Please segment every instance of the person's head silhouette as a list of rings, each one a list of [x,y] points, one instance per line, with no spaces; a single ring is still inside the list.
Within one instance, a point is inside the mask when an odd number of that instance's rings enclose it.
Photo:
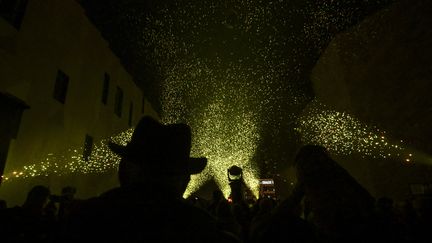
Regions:
[[[125,147],[114,143],[109,143],[110,149],[121,157],[121,161],[119,167],[119,178],[121,186],[134,186],[151,182],[162,184],[174,192],[178,197],[182,195],[190,179],[190,175],[200,173],[205,167],[207,163],[207,158],[190,158],[191,142],[191,130],[189,126],[185,124],[176,124],[164,125],[148,116],[144,116],[140,121],[135,129],[130,142]]]

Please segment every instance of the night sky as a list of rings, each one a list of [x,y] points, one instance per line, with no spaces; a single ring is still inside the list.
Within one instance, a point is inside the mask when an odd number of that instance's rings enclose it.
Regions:
[[[225,180],[227,166],[235,164],[242,166],[250,179],[274,175],[289,164],[302,141],[301,130],[313,128],[315,124],[303,122],[299,114],[314,97],[309,78],[311,70],[333,36],[359,22],[365,17],[386,6],[393,1],[365,0],[335,1],[280,0],[272,1],[239,0],[223,1],[199,0],[132,1],[95,0],[82,2],[87,14],[110,44],[111,48],[118,56],[160,114],[163,122],[185,122],[191,125],[194,133],[193,155],[204,155],[209,158],[209,166],[200,178],[195,178],[197,188],[212,177],[219,181]],[[343,124],[357,124],[343,115],[328,115],[347,122]],[[362,127],[363,135],[372,134],[369,127]],[[348,145],[347,152],[353,148]],[[303,140],[309,138],[303,134]],[[315,120],[309,117],[308,121]]]

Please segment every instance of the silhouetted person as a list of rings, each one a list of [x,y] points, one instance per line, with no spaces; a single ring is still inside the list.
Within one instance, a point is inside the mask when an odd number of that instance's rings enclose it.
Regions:
[[[300,192],[308,202],[308,206],[311,214],[311,220],[318,230],[330,238],[333,242],[337,241],[354,242],[364,242],[373,234],[371,230],[374,206],[374,198],[343,168],[330,158],[327,151],[324,147],[312,145],[306,145],[300,149],[296,157],[295,163],[298,182],[296,191]]]
[[[58,219],[62,222],[66,221],[69,217],[72,209],[75,207],[78,202],[75,198],[76,188],[69,186],[65,186],[67,187],[62,188],[61,197],[60,195],[59,202]]]
[[[233,214],[231,206],[232,205],[225,200],[220,200],[216,208],[216,215],[218,222],[219,228],[224,231],[228,232],[234,235],[239,239],[243,238],[242,237],[242,229],[241,225],[237,222]]]
[[[300,204],[303,196],[303,192],[301,188],[296,188],[292,195],[275,208],[269,216],[266,212],[266,217],[261,217],[259,222],[255,219],[251,228],[250,237],[250,242],[282,242],[305,243],[312,243],[319,242],[317,233],[314,227],[300,217],[301,211],[301,206]],[[268,208],[263,211],[267,212]],[[269,207],[264,205],[262,206]]]
[[[215,215],[216,215],[216,209],[220,202],[225,199],[221,190],[217,189],[218,190],[214,190],[212,194],[212,199],[210,204],[208,208],[207,209],[210,214]]]
[[[57,221],[58,212],[58,208],[55,201],[50,200],[46,205],[44,209],[45,216],[50,220],[53,221]]]
[[[1,217],[2,221],[0,227],[3,232],[1,240],[5,242],[45,242],[49,241],[49,237],[51,234],[51,227],[54,223],[47,218],[45,212],[45,207],[48,201],[50,195],[50,191],[47,187],[38,185],[32,188],[27,195],[27,197],[23,205],[12,208],[6,209]]]
[[[273,203],[272,199],[266,198],[262,198],[256,203],[258,204],[258,208],[254,216],[250,225],[250,232],[255,232],[260,230],[264,225],[268,223],[268,221],[271,216],[272,211],[274,207],[274,203]],[[252,237],[254,237],[253,235],[252,233]]]
[[[44,211],[44,207],[45,207],[48,201],[48,199],[50,195],[50,191],[47,187],[43,186],[35,186],[30,190],[24,203],[22,206],[22,210],[23,208],[29,214],[37,216],[41,216],[42,215]]]
[[[250,225],[252,219],[249,207],[243,199],[243,200],[237,203],[232,202],[232,210],[234,217],[239,224],[241,225],[242,237],[243,240],[246,241],[248,240]]]
[[[407,199],[403,204],[401,210],[401,220],[405,227],[405,234],[406,234],[405,238],[407,242],[415,242],[415,239],[419,236],[418,232],[419,228],[418,216],[416,210],[415,210],[411,199]]]
[[[376,216],[375,221],[377,235],[376,238],[382,242],[405,242],[407,237],[405,228],[396,214],[393,200],[386,197],[382,197],[377,200],[376,205]]]
[[[121,157],[118,174],[121,187],[110,190],[99,197],[85,201],[79,210],[72,218],[70,227],[65,236],[70,242],[90,241],[97,242],[218,242],[225,241],[225,236],[217,228],[216,220],[207,213],[185,202],[182,196],[190,179],[190,175],[199,173],[205,168],[207,159],[203,158],[190,158],[191,140],[191,132],[190,127],[184,124],[163,125],[149,117],[143,117],[136,127],[131,140],[126,146],[111,143],[110,148]]]

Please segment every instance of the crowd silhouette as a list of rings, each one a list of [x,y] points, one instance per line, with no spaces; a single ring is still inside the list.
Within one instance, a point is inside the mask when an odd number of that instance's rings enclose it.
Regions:
[[[314,145],[306,145],[299,150],[294,162],[297,175],[297,182],[290,196],[281,202],[269,197],[262,197],[251,203],[244,200],[231,202],[225,199],[221,191],[214,191],[212,199],[208,201],[194,197],[188,200],[181,198],[192,175],[199,173],[206,167],[206,158],[190,158],[191,132],[190,127],[184,124],[163,125],[150,117],[143,117],[137,126],[130,142],[125,147],[111,143],[110,148],[121,157],[118,174],[120,185],[96,197],[84,200],[75,199],[76,188],[70,186],[64,187],[60,196],[52,195],[48,187],[38,185],[32,188],[22,206],[8,208],[5,201],[0,200],[0,242],[253,242],[431,242],[429,229],[432,225],[432,198],[427,196],[412,198],[397,204],[390,198],[374,198],[344,169],[330,157],[325,148]]]

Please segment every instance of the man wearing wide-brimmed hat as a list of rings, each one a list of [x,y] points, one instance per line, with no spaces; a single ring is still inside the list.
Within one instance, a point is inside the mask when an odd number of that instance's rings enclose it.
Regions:
[[[190,158],[191,142],[191,128],[185,124],[178,124],[164,125],[149,117],[143,117],[137,126],[129,143],[123,146],[112,143],[110,145],[111,150],[120,156],[119,175],[120,187],[111,190],[96,198],[86,201],[72,222],[72,229],[67,238],[71,237],[73,241],[80,240],[103,242],[218,242],[231,240],[218,231],[215,220],[207,213],[184,202],[182,196],[190,179],[190,175],[200,173],[205,167],[207,162],[205,158]]]
[[[189,126],[185,124],[177,124],[163,125],[149,117],[144,117],[139,123],[134,131],[130,142],[125,146],[118,145],[113,143],[109,144],[110,149],[122,158],[119,168],[119,179],[122,187],[139,186],[143,184],[152,183],[148,180],[155,180],[163,189],[177,197],[181,197],[190,179],[190,175],[200,173],[205,167],[207,162],[206,158],[190,158],[191,142],[191,130]]]

